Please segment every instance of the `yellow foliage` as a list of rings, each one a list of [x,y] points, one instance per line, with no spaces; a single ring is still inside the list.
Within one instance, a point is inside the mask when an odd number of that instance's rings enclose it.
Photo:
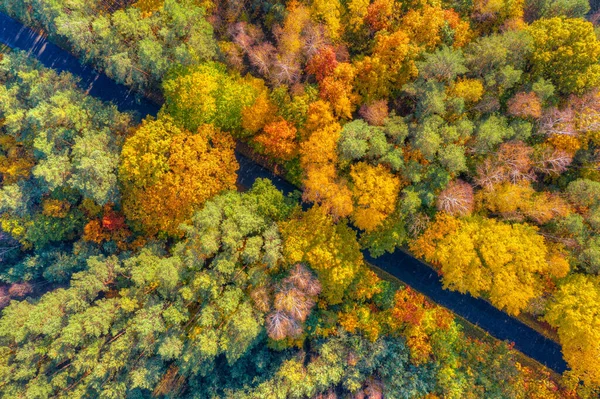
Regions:
[[[409,249],[415,256],[422,257],[426,259],[430,259],[434,257],[437,242],[450,234],[452,234],[460,228],[460,220],[445,213],[438,213],[435,223],[429,226],[420,238],[409,243]]]
[[[533,39],[533,50],[532,54],[533,72],[551,80],[561,93],[577,93],[596,86],[600,83],[600,66],[598,62],[600,55],[600,42],[597,38],[592,24],[582,19],[555,18],[537,20],[529,26],[528,30]]]
[[[377,340],[381,333],[381,325],[376,319],[376,315],[372,313],[368,306],[364,305],[359,305],[355,303],[351,308],[338,314],[339,325],[346,331],[350,333],[362,333],[373,342]]]
[[[480,100],[484,92],[484,88],[482,82],[476,79],[460,79],[452,85],[448,90],[449,95],[462,98],[466,102],[470,103],[474,103]]]
[[[368,8],[371,0],[350,0],[347,4],[347,28],[354,32],[358,32],[364,24],[364,19],[367,14]]]
[[[331,217],[326,214],[322,208],[316,206],[288,221],[279,223],[284,241],[284,254],[289,263],[307,262],[317,273],[323,288],[322,294],[329,304],[336,304],[341,303],[345,293],[362,265],[362,255],[357,241],[355,232],[344,224],[336,224]]]
[[[302,44],[300,37],[301,33],[304,28],[310,21],[310,16],[309,9],[295,0],[291,0],[286,7],[287,14],[284,20],[281,34],[278,43],[278,47],[282,54],[296,54],[300,52]]]
[[[410,9],[402,19],[401,24],[402,28],[408,35],[411,41],[429,50],[434,49],[441,41],[441,30],[445,23],[445,13],[441,6],[432,6],[425,4],[422,9]]]
[[[42,205],[42,213],[47,216],[59,218],[63,218],[67,216],[69,212],[70,208],[70,203],[67,201],[63,201],[55,199],[45,199]]]
[[[303,181],[304,191],[303,196],[304,200],[319,203],[328,212],[337,218],[348,216],[352,211],[352,197],[349,189],[344,182],[339,179],[337,173],[337,144],[342,127],[336,121],[331,111],[331,107],[327,102],[318,101],[310,105],[307,121],[305,128],[310,134],[307,140],[301,143],[300,154],[300,163],[305,173],[305,177]]]
[[[473,6],[473,14],[480,22],[480,32],[489,32],[494,29],[515,30],[522,29],[525,25],[523,21],[523,13],[524,0],[475,0]]]
[[[556,272],[563,274],[548,262],[549,252],[543,237],[537,234],[537,228],[524,224],[507,224],[491,219],[468,219],[458,221],[458,230],[439,238],[439,232],[446,230],[448,225],[457,223],[449,216],[443,216],[422,236],[410,245],[419,255],[424,254],[426,260],[437,265],[442,273],[444,286],[462,293],[468,292],[475,296],[479,296],[485,293],[496,307],[504,309],[510,314],[519,314],[527,305],[530,300],[542,294],[543,278]],[[426,251],[420,250],[424,246]],[[440,222],[441,227],[436,226]]]
[[[501,215],[504,219],[521,220],[526,218],[540,224],[544,224],[557,217],[564,217],[568,215],[570,210],[568,204],[559,197],[550,194],[546,192],[536,192],[531,186],[529,182],[523,182],[516,184],[506,182],[494,185],[491,189],[479,192],[477,196],[481,206],[493,213]]]
[[[558,329],[558,333],[564,357],[575,375],[591,386],[600,384],[600,277],[579,274],[575,274],[562,283],[549,306],[545,318],[549,323]]]
[[[375,229],[395,210],[398,194],[400,187],[400,179],[389,171],[382,165],[373,166],[364,162],[361,162],[352,166],[350,174],[353,182],[352,192],[355,206],[352,216],[355,225],[359,228],[369,232]]]
[[[418,48],[412,43],[408,34],[401,29],[391,34],[384,31],[377,33],[372,56],[364,57],[354,63],[356,70],[355,88],[363,97],[363,101],[368,102],[387,97],[392,89],[400,87],[419,74],[414,60],[418,53]]]
[[[332,75],[326,76],[319,84],[321,98],[327,101],[331,104],[336,115],[341,118],[351,119],[357,103],[359,99],[357,95],[353,93],[353,83],[355,74],[355,70],[354,66],[348,63],[339,63],[334,70]]]
[[[198,208],[208,199],[224,190],[235,188],[236,174],[238,165],[233,152],[234,143],[232,138],[209,125],[202,126],[197,134],[192,134],[175,126],[169,118],[165,117],[156,121],[147,120],[124,144],[120,169],[120,176],[124,186],[123,201],[123,211],[130,220],[140,224],[150,236],[161,231],[174,236],[181,235],[179,225],[187,221]]]
[[[562,150],[571,155],[574,155],[582,146],[581,140],[577,137],[572,135],[562,134],[553,134],[548,138],[548,142],[557,149]]]
[[[269,123],[273,121],[277,112],[277,107],[271,102],[267,91],[265,90],[259,95],[254,103],[250,106],[242,109],[242,127],[246,130],[252,133],[256,133]]]
[[[325,25],[329,37],[334,41],[338,40],[342,33],[343,27],[340,19],[342,7],[339,0],[312,0],[311,13],[315,20],[322,21]]]

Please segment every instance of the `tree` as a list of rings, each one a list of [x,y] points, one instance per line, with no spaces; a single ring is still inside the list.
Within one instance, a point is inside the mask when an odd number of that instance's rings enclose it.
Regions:
[[[308,139],[301,143],[300,156],[300,163],[305,173],[303,200],[316,202],[337,218],[344,217],[352,213],[352,199],[350,191],[344,182],[339,179],[337,171],[337,163],[338,157],[336,149],[341,128],[334,117],[329,103],[320,100],[311,104],[309,108],[306,126],[306,130],[310,132]]]
[[[596,386],[600,381],[600,370],[599,363],[600,355],[598,346],[599,334],[600,314],[597,304],[600,300],[600,278],[596,276],[588,276],[581,274],[574,274],[561,282],[557,292],[550,302],[545,318],[550,324],[557,328],[565,359],[575,374],[587,384]]]
[[[523,182],[516,184],[506,183],[498,184],[490,188],[484,190],[478,194],[481,203],[481,207],[488,210],[492,213],[500,216],[506,220],[512,220],[521,221],[527,219],[541,225],[549,222],[554,219],[568,216],[570,210],[568,204],[558,196],[547,192],[536,192],[531,186],[529,182]]]
[[[551,80],[561,94],[580,93],[587,89],[597,86],[600,78],[600,67],[597,62],[600,57],[600,43],[596,37],[592,24],[583,20],[555,17],[553,18],[540,20],[533,23],[528,30],[533,39],[533,48],[532,59],[534,74]]]
[[[102,205],[119,201],[120,195],[117,180],[118,159],[122,142],[132,120],[130,115],[118,112],[116,108],[85,95],[76,85],[76,80],[69,74],[59,74],[43,67],[22,53],[14,52],[2,56],[0,62],[0,113],[2,117],[0,141],[0,173],[2,177],[0,192],[0,222],[5,232],[9,233],[23,245],[24,249],[47,250],[51,246],[62,246],[60,242],[76,240],[82,235],[86,215],[82,205],[84,201]],[[32,262],[40,266],[32,267],[29,271],[15,263],[18,255],[2,269],[12,274],[11,280],[23,278],[28,272],[31,278],[37,278],[43,270],[42,262]]]
[[[560,268],[551,267],[548,258],[550,254],[543,237],[537,233],[537,228],[524,224],[508,224],[485,218],[460,220],[441,214],[436,221],[421,237],[413,242],[410,247],[414,253],[437,265],[442,273],[444,286],[462,293],[468,292],[475,296],[485,294],[496,307],[504,309],[510,314],[519,314],[527,305],[530,300],[541,295],[543,291],[543,279],[547,277],[564,277],[570,268],[564,259]]]
[[[213,124],[219,128],[237,135],[242,135],[242,113],[245,108],[253,106],[260,90],[260,83],[228,74],[223,65],[215,63],[208,63],[189,68],[180,68],[167,77],[162,84],[166,100],[162,113],[169,115],[178,123],[190,131],[194,131],[204,124]]]
[[[360,162],[352,166],[350,174],[353,184],[354,211],[351,217],[357,228],[371,232],[382,223],[395,209],[396,204],[400,187],[400,179],[392,174],[382,165],[372,166],[364,162]]]
[[[254,137],[254,141],[262,145],[266,154],[267,155],[273,158],[283,160],[289,160],[296,156],[298,148],[297,139],[297,130],[292,124],[281,118],[279,120],[269,123],[264,127],[263,132]]]
[[[234,143],[231,137],[208,125],[202,126],[195,135],[176,126],[171,117],[163,117],[157,120],[147,119],[124,144],[121,158],[120,176],[123,186],[123,207],[126,217],[150,235],[162,232],[175,236],[181,236],[179,225],[187,221],[198,208],[207,200],[220,192],[234,188],[238,166],[234,153]]]
[[[367,56],[355,62],[356,72],[355,89],[362,97],[367,102],[387,97],[394,89],[398,89],[405,83],[417,75],[417,69],[414,61],[418,52],[418,48],[412,44],[409,35],[402,30],[398,30],[392,33],[380,32],[376,35],[374,48],[371,56]]]
[[[306,212],[298,215],[290,220],[279,224],[284,240],[284,252],[286,259],[290,262],[306,262],[316,272],[323,289],[322,295],[329,304],[337,304],[342,302],[344,295],[362,264],[362,257],[356,239],[356,233],[343,223],[335,224],[322,208],[315,206]]]
[[[451,82],[455,80],[457,76],[465,73],[468,71],[464,64],[465,60],[462,51],[443,46],[432,53],[425,53],[423,61],[417,62],[417,67],[419,70],[419,76],[427,80],[436,80],[442,82]]]
[[[230,192],[207,203],[186,228],[186,238],[174,247],[172,256],[164,257],[148,248],[131,257],[90,257],[85,270],[74,275],[69,286],[51,291],[35,302],[15,301],[4,311],[0,323],[0,350],[8,355],[2,357],[3,398],[33,395],[49,397],[60,395],[119,397],[164,390],[180,395],[184,389],[195,389],[193,381],[201,381],[208,371],[219,367],[220,360],[224,358],[227,370],[250,352],[263,334],[264,311],[254,306],[248,292],[269,282],[268,271],[278,269],[282,263],[281,239],[275,222],[286,217],[290,209],[283,197],[270,183],[263,180],[257,182],[248,193]],[[304,270],[292,270],[288,278],[298,287],[315,295],[315,282],[306,279]]]
[[[542,105],[540,100],[536,93],[532,92],[526,93],[521,91],[508,101],[508,114],[525,119],[527,118],[538,119],[542,116]]]
[[[436,203],[438,211],[443,211],[453,216],[467,216],[472,213],[474,205],[474,200],[473,189],[471,185],[461,180],[453,180],[438,196],[437,203]]]
[[[358,97],[353,91],[353,82],[356,74],[354,65],[347,63],[339,63],[330,75],[326,76],[319,84],[320,93],[320,97],[324,100],[330,103],[335,114],[340,118],[351,119],[355,106],[358,101]]]

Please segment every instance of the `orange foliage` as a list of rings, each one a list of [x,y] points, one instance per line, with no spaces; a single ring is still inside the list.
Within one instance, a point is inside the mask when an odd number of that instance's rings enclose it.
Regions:
[[[470,23],[461,19],[458,13],[451,9],[449,10],[444,10],[444,19],[453,30],[454,34],[453,47],[458,48],[464,47],[471,39],[473,35],[473,33],[470,28]]]
[[[526,118],[539,119],[542,113],[542,107],[541,102],[537,94],[533,92],[526,93],[521,91],[508,101],[508,113],[514,116],[526,119]]]
[[[416,292],[409,287],[407,287],[396,292],[394,300],[394,306],[391,310],[390,326],[393,331],[402,330],[402,335],[406,337],[408,346],[410,350],[412,363],[421,364],[429,360],[432,353],[431,336],[434,332],[441,329],[446,330],[451,326],[454,317],[450,312],[440,307],[429,303],[422,294]]]
[[[346,184],[339,179],[337,173],[337,144],[342,127],[336,121],[332,113],[330,104],[321,100],[310,105],[306,125],[306,129],[310,135],[301,145],[300,154],[300,163],[305,173],[303,200],[321,204],[325,210],[337,218],[348,216],[353,210],[351,193]]]
[[[123,148],[120,175],[124,185],[123,202],[123,209],[128,219],[143,228],[149,236],[162,232],[174,236],[181,236],[179,226],[190,218],[194,212],[208,199],[224,190],[235,188],[236,176],[238,165],[234,155],[234,142],[232,138],[210,125],[202,125],[196,135],[176,127],[170,118],[165,117],[156,121],[148,120],[126,141]]]
[[[308,62],[305,70],[310,74],[314,75],[318,82],[321,82],[324,78],[333,74],[338,64],[335,52],[332,46],[326,46],[319,49]]]
[[[276,159],[289,160],[293,158],[297,152],[297,130],[294,125],[281,118],[278,120],[270,123],[265,126],[262,133],[258,135],[254,138],[254,141],[262,145],[264,149],[265,154]]]
[[[320,93],[320,97],[324,100],[328,101],[332,106],[335,113],[338,117],[352,119],[352,114],[359,99],[357,95],[353,93],[353,81],[356,72],[354,66],[348,63],[339,63],[334,69],[332,74],[325,76],[319,85]]]
[[[103,216],[99,219],[93,219],[88,222],[84,228],[84,232],[83,237],[84,241],[92,242],[99,245],[109,241],[114,241],[120,250],[129,250],[137,248],[141,244],[143,244],[143,240],[135,240],[131,243],[132,234],[125,224],[125,217],[120,213],[112,209],[112,205],[108,204],[103,207]]]
[[[0,135],[0,175],[3,184],[7,185],[15,183],[20,180],[29,178],[32,168],[35,164],[35,159],[31,150],[17,142],[14,137],[7,135]]]
[[[394,6],[394,0],[376,0],[368,6],[367,10],[367,14],[363,20],[368,24],[372,31],[388,30],[393,16]]]

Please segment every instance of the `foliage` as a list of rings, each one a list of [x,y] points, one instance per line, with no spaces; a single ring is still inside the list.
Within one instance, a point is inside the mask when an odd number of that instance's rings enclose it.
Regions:
[[[234,144],[232,139],[211,125],[202,125],[195,135],[176,126],[170,117],[162,117],[157,120],[147,119],[124,143],[119,173],[124,191],[123,205],[124,213],[131,222],[139,226],[148,236],[162,232],[174,236],[181,236],[180,224],[188,221],[194,212],[207,200],[220,192],[234,188],[238,166],[233,150]]]
[[[527,305],[530,300],[541,295],[543,288],[543,277],[547,275],[554,277],[564,277],[569,271],[568,261],[564,260],[558,265],[549,263],[550,254],[543,237],[536,233],[536,229],[525,224],[509,224],[498,222],[493,219],[472,219],[460,220],[442,214],[430,228],[417,240],[411,243],[411,250],[439,267],[442,274],[445,286],[463,293],[468,292],[475,296],[479,296],[485,293],[493,304],[511,314],[519,314]]]

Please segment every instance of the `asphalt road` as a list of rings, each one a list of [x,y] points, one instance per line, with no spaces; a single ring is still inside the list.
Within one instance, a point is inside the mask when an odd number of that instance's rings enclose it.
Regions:
[[[559,373],[566,370],[567,366],[562,357],[560,345],[542,335],[518,320],[495,308],[486,301],[443,289],[438,275],[431,267],[408,254],[399,250],[392,254],[387,254],[375,259],[364,252],[365,259],[370,263],[382,269],[418,291],[472,323],[480,327],[496,338],[513,342],[516,349]],[[134,112],[140,117],[158,114],[159,106],[137,95],[130,89],[113,81],[103,74],[83,64],[68,52],[51,43],[44,37],[0,12],[0,42],[12,48],[23,50],[39,60],[44,66],[61,71],[66,71],[78,77],[80,86],[91,95],[103,100],[115,103],[120,110]],[[242,155],[237,154],[240,165],[238,184],[248,187],[258,178],[267,178],[272,180],[276,187],[287,194],[298,189]]]

